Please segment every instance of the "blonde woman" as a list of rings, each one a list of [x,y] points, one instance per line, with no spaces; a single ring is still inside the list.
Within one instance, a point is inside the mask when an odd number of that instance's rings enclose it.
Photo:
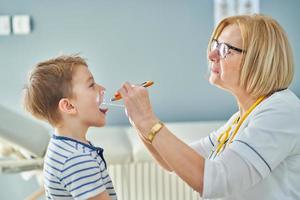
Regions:
[[[204,198],[211,199],[249,200],[256,199],[272,200],[293,199],[300,199],[300,99],[288,88],[293,78],[294,68],[291,48],[286,35],[281,26],[272,18],[260,15],[252,15],[250,16],[236,16],[227,18],[220,22],[212,34],[208,49],[208,58],[210,62],[210,83],[231,93],[236,99],[239,109],[229,120],[226,124],[205,138],[189,146],[174,136],[153,112],[151,106],[147,91],[144,87],[133,86],[129,83],[125,83],[119,91],[124,99],[128,115],[146,146],[153,156],[166,170],[173,171],[179,176]]]

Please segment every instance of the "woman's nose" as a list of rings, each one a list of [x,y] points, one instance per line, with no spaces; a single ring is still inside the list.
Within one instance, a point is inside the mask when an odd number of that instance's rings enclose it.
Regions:
[[[220,58],[218,51],[218,49],[215,49],[213,50],[208,53],[208,57],[210,61],[214,62],[218,62]]]

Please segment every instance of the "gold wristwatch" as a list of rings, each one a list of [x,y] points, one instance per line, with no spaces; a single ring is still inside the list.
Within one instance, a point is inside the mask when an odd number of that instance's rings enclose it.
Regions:
[[[155,123],[148,134],[147,139],[150,144],[152,144],[154,138],[158,132],[162,129],[164,125],[163,123],[159,121],[158,123],[157,121],[156,125]]]

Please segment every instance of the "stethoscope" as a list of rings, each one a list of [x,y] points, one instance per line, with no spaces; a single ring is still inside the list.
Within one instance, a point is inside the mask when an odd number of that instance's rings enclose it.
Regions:
[[[217,144],[219,144],[214,146],[216,147],[212,149],[210,155],[209,154],[209,159],[213,159],[221,153],[229,144],[233,142],[233,140],[237,134],[238,131],[242,124],[249,115],[265,98],[265,96],[261,96],[263,97],[258,98],[254,104],[250,107],[242,117],[239,116],[235,118],[229,127],[219,135],[217,139]]]

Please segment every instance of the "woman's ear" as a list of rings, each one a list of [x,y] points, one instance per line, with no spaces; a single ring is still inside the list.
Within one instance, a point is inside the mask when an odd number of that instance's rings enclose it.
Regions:
[[[76,109],[70,101],[70,100],[66,98],[62,98],[59,102],[58,105],[58,109],[59,107],[60,112],[68,114],[76,114],[77,110]]]

